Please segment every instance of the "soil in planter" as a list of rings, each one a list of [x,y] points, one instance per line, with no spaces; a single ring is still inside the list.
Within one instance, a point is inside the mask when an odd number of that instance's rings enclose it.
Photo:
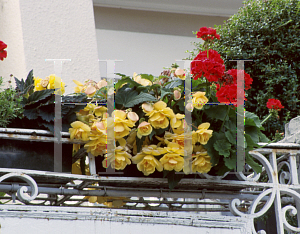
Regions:
[[[25,169],[34,170],[49,171],[54,172],[54,142],[43,142],[29,141],[13,140],[1,139],[0,152],[0,168],[8,168]],[[66,172],[70,173],[72,166],[72,144],[62,144],[62,172]]]

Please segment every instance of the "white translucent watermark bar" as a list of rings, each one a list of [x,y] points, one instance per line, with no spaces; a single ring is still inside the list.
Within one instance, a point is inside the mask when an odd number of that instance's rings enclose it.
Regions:
[[[108,160],[110,161],[114,161],[115,159],[115,150],[116,146],[114,132],[114,117],[113,113],[115,108],[114,95],[115,70],[115,62],[119,62],[124,60],[97,60],[100,62],[106,62],[107,74],[107,154],[106,163],[107,167],[106,172],[100,173],[97,174],[123,174],[123,172],[115,172],[114,168],[108,166]]]
[[[253,61],[251,60],[229,60],[232,61],[237,61],[237,130],[236,128],[237,134],[237,158],[236,171],[241,173],[244,169],[245,163],[245,136],[244,138],[245,130],[245,109],[244,105],[245,95],[245,90],[244,69],[244,62],[247,61]]]
[[[62,149],[61,136],[62,128],[61,107],[61,81],[62,65],[64,61],[71,61],[71,59],[45,59],[46,62],[50,61],[54,62],[54,73],[56,78],[55,79],[55,108],[54,129],[54,171],[57,172],[62,172]]]

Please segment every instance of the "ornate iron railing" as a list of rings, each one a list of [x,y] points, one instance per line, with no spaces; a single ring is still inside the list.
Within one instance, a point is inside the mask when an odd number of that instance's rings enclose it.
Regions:
[[[2,203],[10,203],[49,206],[68,206],[83,207],[87,206],[97,208],[110,206],[112,208],[138,210],[173,211],[196,211],[238,216],[252,220],[252,233],[257,233],[255,226],[255,219],[264,216],[271,206],[275,206],[277,233],[284,233],[284,229],[290,232],[300,232],[300,215],[297,215],[297,211],[300,207],[299,161],[300,151],[300,145],[289,143],[273,143],[249,153],[264,167],[262,173],[257,174],[249,167],[242,173],[228,173],[223,176],[211,176],[203,173],[196,179],[182,179],[177,187],[170,191],[166,179],[150,178],[112,177],[94,175],[89,176],[18,169],[12,169],[0,168],[0,191],[6,193],[1,199]],[[297,228],[291,224],[292,217],[298,224]],[[95,202],[98,198],[98,204],[87,203],[89,198]],[[261,147],[266,144],[260,143]]]

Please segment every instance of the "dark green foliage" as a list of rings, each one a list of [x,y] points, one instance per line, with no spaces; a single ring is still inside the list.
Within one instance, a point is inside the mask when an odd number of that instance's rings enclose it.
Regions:
[[[33,71],[30,71],[25,81],[15,78],[17,86],[16,90],[20,92],[18,93],[23,96],[21,104],[24,110],[22,118],[15,119],[11,124],[10,127],[17,127],[33,129],[38,129],[40,128],[49,130],[54,133],[55,104],[55,98],[54,89],[49,89],[38,91],[33,92],[34,84],[33,75]],[[84,105],[77,105],[74,103],[83,103],[87,101],[87,95],[81,94],[74,96],[62,96],[61,119],[62,117],[62,131],[68,131],[72,122],[76,121],[76,114],[79,110],[84,108]]]
[[[11,88],[8,88],[3,90],[0,88],[0,127],[7,127],[12,120],[17,117],[21,116],[21,115],[23,111],[21,103],[22,98],[20,97],[16,91]],[[2,77],[0,77],[0,86],[1,88],[2,82]]]
[[[233,16],[222,26],[217,26],[217,32],[222,38],[214,44],[214,48],[220,53],[224,60],[227,69],[236,68],[237,63],[229,60],[236,59],[250,59],[254,62],[245,62],[245,70],[253,79],[252,88],[247,93],[246,109],[257,114],[261,120],[268,114],[268,110],[266,106],[268,99],[273,98],[279,99],[285,108],[279,112],[280,119],[273,118],[264,124],[267,137],[274,136],[276,130],[283,132],[284,128],[283,119],[289,109],[291,119],[300,114],[300,61],[299,57],[300,51],[300,0],[250,0],[246,2],[244,7],[240,9],[238,13]],[[200,48],[198,43],[197,47]]]

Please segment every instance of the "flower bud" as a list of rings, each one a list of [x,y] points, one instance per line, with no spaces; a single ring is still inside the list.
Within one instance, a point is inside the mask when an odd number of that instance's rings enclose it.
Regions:
[[[176,100],[180,99],[181,95],[180,91],[178,90],[174,90],[173,94],[174,92],[174,99]]]
[[[186,105],[186,109],[190,112],[192,112],[194,107],[193,108],[193,104],[192,103],[189,103]]]
[[[139,120],[139,116],[134,112],[131,112],[127,113],[127,118],[134,122],[138,121]]]

